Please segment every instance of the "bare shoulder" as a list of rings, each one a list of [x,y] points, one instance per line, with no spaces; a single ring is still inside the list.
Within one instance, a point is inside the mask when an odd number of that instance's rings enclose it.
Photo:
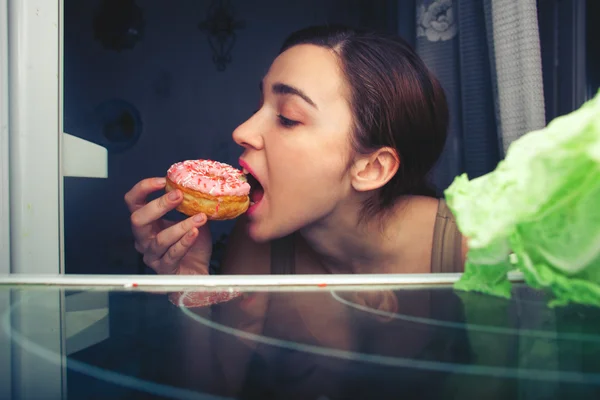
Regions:
[[[234,227],[229,237],[224,257],[222,261],[222,270],[223,274],[229,275],[238,274],[236,275],[270,274],[270,243],[258,243],[251,239],[247,233],[247,220],[244,215],[237,219]]]

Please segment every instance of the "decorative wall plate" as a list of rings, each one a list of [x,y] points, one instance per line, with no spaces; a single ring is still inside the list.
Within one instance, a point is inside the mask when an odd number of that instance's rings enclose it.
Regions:
[[[94,129],[97,133],[95,138],[97,143],[107,148],[108,152],[117,153],[122,152],[132,147],[136,143],[140,136],[142,131],[142,122],[140,114],[136,107],[127,101],[120,99],[112,99],[99,104],[93,111]]]

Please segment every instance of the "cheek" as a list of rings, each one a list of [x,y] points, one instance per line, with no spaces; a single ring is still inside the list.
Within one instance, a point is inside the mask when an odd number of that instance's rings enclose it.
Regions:
[[[339,200],[347,191],[349,184],[346,178],[348,160],[351,153],[351,147],[346,133],[342,131],[337,131],[330,127],[326,129],[313,129],[309,131],[289,132],[284,135],[280,134],[271,135],[267,137],[268,150],[266,154],[270,178],[270,197],[273,202],[272,206],[280,210],[287,211],[285,207],[299,207],[309,201],[312,208],[323,210],[332,206],[332,202]]]
[[[347,172],[347,163],[350,153],[349,146],[340,138],[332,137],[330,140],[310,141],[310,147],[304,148],[302,152],[297,152],[300,156],[296,165],[291,165],[291,173],[296,174],[304,181],[305,185],[319,188],[324,191],[336,191],[337,188],[345,182],[344,178]],[[333,136],[332,133],[327,136]]]
[[[346,191],[346,182],[344,178],[345,164],[334,155],[319,151],[309,154],[307,153],[297,159],[287,158],[281,162],[285,164],[277,173],[277,178],[274,182],[273,200],[278,203],[274,204],[286,212],[294,208],[296,213],[304,214],[306,212],[326,212],[340,200]]]
[[[345,165],[340,157],[333,156],[323,151],[305,152],[297,149],[289,152],[278,152],[276,157],[271,155],[269,163],[269,187],[266,196],[267,205],[265,219],[250,226],[250,235],[255,240],[261,241],[279,237],[292,232],[325,216],[332,211],[347,192],[349,184],[344,178]]]

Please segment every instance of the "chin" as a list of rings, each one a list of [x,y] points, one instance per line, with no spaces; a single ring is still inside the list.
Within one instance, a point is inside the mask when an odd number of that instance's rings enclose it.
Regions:
[[[248,235],[254,242],[261,243],[265,243],[273,239],[261,227],[259,223],[252,221],[248,222],[247,231]]]
[[[294,231],[271,229],[264,224],[256,221],[249,221],[247,227],[247,231],[248,235],[254,242],[259,243],[265,243],[277,239],[284,237],[294,232]]]

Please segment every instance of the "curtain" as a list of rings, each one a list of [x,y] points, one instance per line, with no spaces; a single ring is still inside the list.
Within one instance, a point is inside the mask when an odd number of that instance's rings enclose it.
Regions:
[[[545,127],[545,115],[541,55],[536,0],[503,1],[493,0],[484,0],[488,41],[490,48],[490,56],[493,60],[496,86],[496,98],[503,151],[506,151],[510,143],[527,132]]]
[[[471,179],[492,171],[503,157],[510,143],[528,131],[539,128],[545,124],[541,64],[536,4],[535,0],[504,1],[494,0],[415,0],[416,22],[415,49],[440,80],[448,98],[451,117],[446,147],[440,160],[433,172],[432,180],[441,193],[458,174],[467,173]]]
[[[536,0],[416,0],[416,50],[438,77],[447,94],[451,115],[448,143],[433,176],[434,181],[441,193],[455,177],[465,171],[471,179],[484,174],[495,168],[512,142],[528,132],[542,127],[546,124]],[[514,343],[502,342],[492,344],[483,337],[470,337],[477,365],[485,365],[502,360],[501,353],[518,352],[518,368],[529,369],[552,368],[559,364],[555,341],[547,338],[522,335]],[[553,312],[544,313],[522,305],[533,303],[539,294],[524,290],[515,293],[510,314],[519,320],[515,323],[525,330],[543,330],[549,332],[556,331],[556,318]],[[542,388],[526,380],[517,382],[516,393],[519,398],[532,397],[542,398],[551,397],[559,385],[549,382]],[[494,396],[496,387],[480,387],[482,397]],[[499,318],[506,317],[508,310],[497,308]],[[472,393],[473,387],[462,387],[468,393]],[[496,347],[492,353],[489,346]]]

